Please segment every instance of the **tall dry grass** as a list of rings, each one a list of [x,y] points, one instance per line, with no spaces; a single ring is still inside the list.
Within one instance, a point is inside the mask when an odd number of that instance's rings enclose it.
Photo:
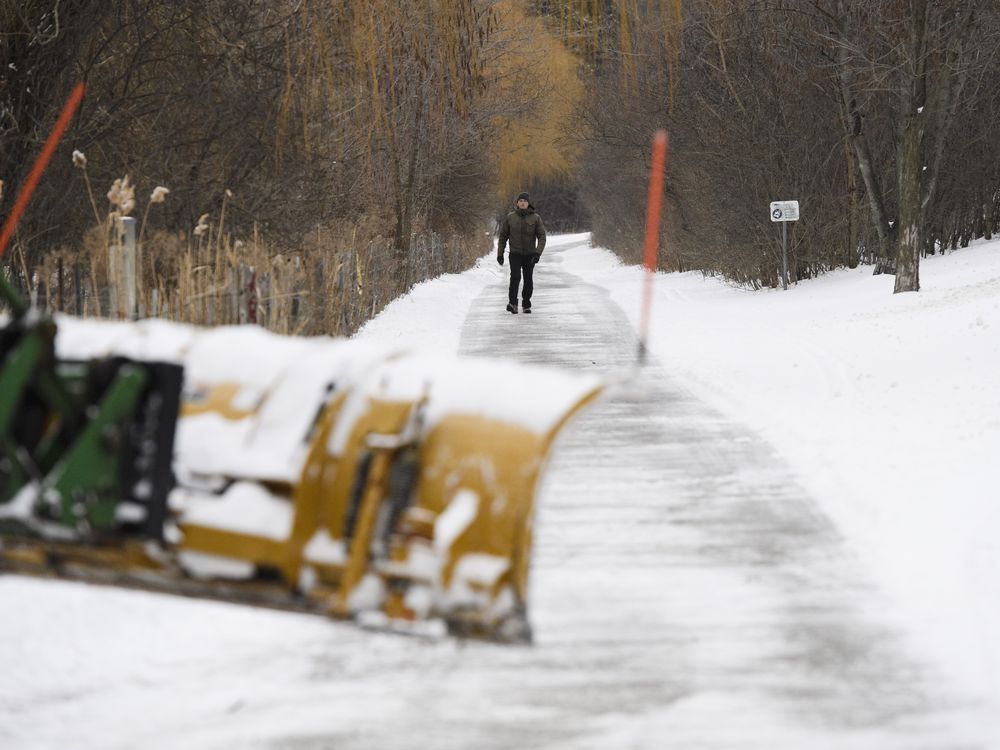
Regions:
[[[474,239],[442,236],[420,228],[413,235],[410,249],[401,266],[391,238],[378,234],[376,219],[361,220],[356,223],[315,228],[295,247],[281,247],[255,229],[247,238],[236,238],[222,226],[224,210],[217,224],[204,214],[190,233],[153,232],[147,237],[141,229],[137,258],[137,293],[139,317],[160,318],[206,326],[255,323],[283,335],[349,335],[413,285],[438,275],[465,270],[489,249],[491,238],[484,232]],[[37,306],[48,311],[95,317],[114,317],[112,270],[109,266],[110,225],[116,212],[112,211],[85,235],[80,247],[50,253],[37,268],[13,267],[15,280]]]

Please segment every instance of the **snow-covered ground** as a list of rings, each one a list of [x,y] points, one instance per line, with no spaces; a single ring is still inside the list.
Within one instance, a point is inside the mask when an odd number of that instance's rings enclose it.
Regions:
[[[780,290],[748,291],[695,272],[656,275],[649,348],[663,367],[709,404],[762,434],[789,461],[801,481],[884,579],[884,583],[912,612],[914,631],[942,647],[957,672],[980,689],[1000,697],[1000,444],[1000,242],[993,242],[922,260],[920,293],[893,295],[893,276],[873,276],[870,266],[838,271]],[[366,326],[361,335],[452,351],[466,311],[460,301],[471,301],[490,277],[506,274],[488,257],[469,273],[422,284]],[[606,290],[637,327],[643,270],[623,264],[605,249],[578,246],[564,256],[564,269]],[[455,305],[436,305],[441,284],[446,285]],[[588,235],[566,235],[555,241],[576,244]]]
[[[680,377],[696,395],[762,434],[789,461],[799,478],[909,612],[908,623],[926,648],[937,651],[953,673],[982,694],[1000,696],[1000,449],[1000,243],[995,242],[923,260],[921,293],[892,295],[893,277],[872,275],[869,267],[840,271],[782,290],[752,292],[732,288],[696,273],[664,275],[657,280],[652,347],[666,370]],[[637,270],[620,266],[595,275],[627,313],[636,316]],[[568,258],[569,268],[609,263],[606,252],[591,248]]]
[[[887,739],[874,718],[865,733],[849,735],[851,722],[798,734],[767,703],[725,701],[720,692],[692,689],[694,703],[669,694],[667,681],[635,698],[591,695],[610,668],[601,658],[636,659],[625,633],[594,617],[584,639],[571,608],[593,606],[577,600],[533,602],[542,637],[535,650],[417,643],[303,617],[65,584],[0,578],[0,747],[381,747],[390,729],[397,747],[705,747],[1000,748],[1000,461],[1000,243],[982,243],[921,263],[921,293],[892,295],[892,277],[873,277],[869,267],[837,272],[781,290],[750,292],[695,273],[657,275],[654,291],[649,365],[733,425],[769,443],[832,525],[876,591],[873,597],[909,653],[933,667],[945,695],[976,710],[933,716],[934,732],[915,719]],[[503,313],[506,273],[490,254],[468,272],[425,282],[391,305],[357,335],[362,340],[432,352],[465,351],[487,325],[504,353],[535,336],[574,337],[586,312],[567,305],[582,297],[596,314],[637,321],[643,274],[578,235],[554,237],[536,273],[536,313],[530,317]],[[616,522],[614,506],[568,481],[566,470],[546,489],[553,508],[540,516],[536,570],[542,594],[558,598],[560,575],[584,575],[559,556],[582,545],[577,529]],[[771,609],[752,572],[721,579],[708,569],[687,578],[678,601],[716,613],[730,605],[760,624],[754,608]],[[676,651],[669,676],[696,686],[750,649],[740,630],[725,631],[722,651],[707,653],[696,639]],[[603,354],[632,335],[613,322],[601,333],[616,340],[564,342],[599,370]],[[655,622],[653,597],[632,600],[626,585],[616,600],[634,622]],[[548,725],[573,700],[581,701],[573,730]],[[581,524],[559,527],[565,497],[577,497]],[[601,447],[601,425],[566,450]],[[638,490],[623,476],[615,487],[618,499]],[[631,417],[637,446],[652,433]],[[645,597],[657,590],[655,576],[634,589]],[[775,692],[794,690],[776,673],[770,681]],[[634,566],[637,579],[651,574],[645,557]],[[594,644],[617,641],[620,649],[598,653]],[[510,696],[526,691],[534,702],[513,703]],[[670,515],[649,532],[672,528]],[[712,600],[712,587],[734,585]],[[613,574],[629,574],[625,557]],[[754,731],[725,730],[726,721]],[[629,712],[642,702],[641,719]]]
[[[695,272],[656,275],[649,347],[665,369],[712,406],[759,432],[789,461],[798,476],[910,613],[913,631],[928,648],[940,650],[950,668],[977,690],[1000,697],[1000,444],[1000,241],[922,260],[920,293],[892,295],[893,276],[873,276],[870,266],[838,271],[780,290],[748,291]],[[361,335],[451,350],[466,311],[461,301],[472,300],[489,278],[506,274],[488,256],[470,273],[422,284],[366,326]],[[577,246],[564,256],[563,269],[606,290],[637,327],[643,269],[624,265],[605,249]],[[446,284],[453,306],[435,304],[442,287]],[[555,240],[576,245],[588,235],[568,235]]]

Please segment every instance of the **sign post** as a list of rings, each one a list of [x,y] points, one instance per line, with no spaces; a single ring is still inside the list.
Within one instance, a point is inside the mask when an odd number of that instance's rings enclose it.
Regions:
[[[772,222],[780,222],[782,226],[782,276],[783,290],[787,290],[788,286],[787,239],[787,222],[792,221],[797,221],[799,218],[799,206],[798,201],[779,201],[770,203],[770,216]]]

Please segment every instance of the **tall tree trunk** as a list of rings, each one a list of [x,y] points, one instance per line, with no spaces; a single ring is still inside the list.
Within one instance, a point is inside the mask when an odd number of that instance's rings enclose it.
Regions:
[[[857,100],[853,89],[851,70],[847,59],[846,24],[848,15],[847,0],[837,0],[837,23],[831,31],[835,41],[834,49],[842,109],[848,131],[848,139],[864,184],[873,223],[879,238],[879,251],[874,274],[891,272],[894,260],[896,225],[890,224],[881,185],[864,130],[864,118],[857,105]]]
[[[926,45],[928,0],[910,0],[909,52],[902,101],[903,118],[901,138],[898,150],[898,175],[899,209],[897,233],[895,293],[919,291],[919,264],[922,247],[924,180],[924,138],[926,129],[924,112],[927,96],[927,52]]]
[[[850,143],[845,140],[844,145],[847,173],[847,218],[848,222],[846,263],[847,267],[852,269],[857,267],[859,260],[858,256],[859,240],[859,193],[857,177],[857,161]]]
[[[922,218],[921,201],[922,195],[924,121],[923,112],[911,112],[907,118],[900,147],[899,182],[899,219],[897,229],[895,293],[919,290],[919,264],[922,245]]]
[[[879,256],[875,266],[874,274],[892,273],[895,266],[896,240],[898,233],[898,222],[893,224],[889,221],[881,186],[875,171],[875,166],[866,140],[858,125],[850,139],[866,189],[873,221],[879,238]],[[860,116],[855,110],[854,117],[856,122],[860,124]]]

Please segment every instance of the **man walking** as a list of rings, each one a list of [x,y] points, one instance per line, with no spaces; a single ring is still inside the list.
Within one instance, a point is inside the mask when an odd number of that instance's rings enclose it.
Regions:
[[[503,266],[505,248],[509,241],[510,276],[508,312],[516,314],[519,288],[523,273],[524,281],[522,292],[522,308],[525,313],[531,313],[531,298],[533,290],[533,268],[540,258],[546,243],[546,234],[542,220],[530,202],[528,193],[522,192],[517,197],[515,210],[508,213],[501,223],[498,242],[497,261]]]

